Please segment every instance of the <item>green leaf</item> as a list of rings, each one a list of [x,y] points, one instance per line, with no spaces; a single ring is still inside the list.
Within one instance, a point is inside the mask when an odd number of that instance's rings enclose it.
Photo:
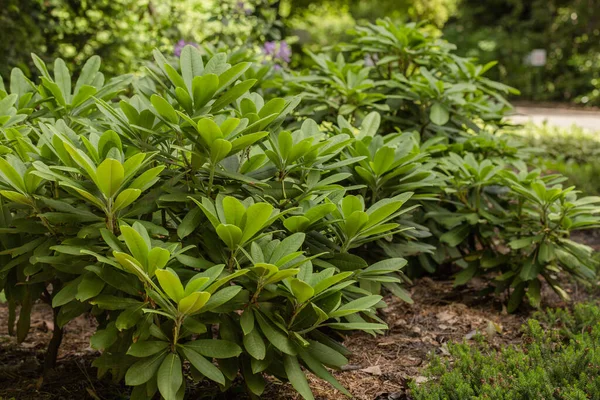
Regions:
[[[169,260],[171,255],[169,251],[165,249],[158,247],[154,247],[148,254],[148,272],[151,277],[154,276],[156,270],[161,269],[165,267]]]
[[[125,378],[126,384],[130,386],[137,386],[146,383],[155,376],[167,354],[166,350],[136,362],[128,369]]]
[[[196,47],[190,45],[186,45],[181,52],[180,61],[180,68],[182,73],[183,79],[187,87],[189,92],[192,93],[192,83],[194,78],[200,76],[204,70],[204,66],[202,57],[199,51]]]
[[[134,343],[129,347],[127,354],[136,357],[148,357],[160,352],[166,350],[170,343],[163,341],[149,340],[151,341],[142,341]]]
[[[55,81],[63,95],[64,100],[65,99],[66,103],[70,103],[71,93],[71,76],[69,71],[65,63],[61,58],[56,58],[54,65],[54,75]]]
[[[222,305],[226,303],[236,296],[243,288],[240,286],[230,286],[220,290],[211,296],[210,300],[207,303],[204,308],[204,311],[209,311]],[[209,288],[206,290],[208,291],[211,289]]]
[[[101,278],[96,275],[92,273],[86,273],[83,277],[77,288],[77,293],[75,298],[80,301],[84,301],[94,297],[101,293],[101,292],[105,286],[105,282]]]
[[[532,306],[538,309],[541,303],[541,282],[537,279],[535,279],[531,281],[530,280],[527,291],[527,295]]]
[[[467,224],[463,224],[456,227],[440,236],[440,241],[447,243],[449,246],[454,247],[458,245],[464,241],[468,236],[470,232],[470,226]]]
[[[243,343],[244,347],[248,353],[255,359],[259,360],[263,360],[266,355],[266,347],[264,342],[260,334],[257,329],[254,329],[248,333],[244,335],[243,339]]]
[[[75,86],[75,93],[78,93],[80,89],[85,85],[92,85],[99,71],[101,63],[101,59],[98,55],[94,55],[88,59],[81,70],[81,72]]]
[[[329,323],[324,325],[337,330],[381,330],[388,329],[387,324],[375,323],[357,322],[355,323]]]
[[[171,353],[166,356],[159,369],[157,375],[157,382],[159,391],[165,400],[176,400],[178,391],[183,382],[182,368],[180,357],[175,353]]]
[[[212,98],[216,92],[219,84],[219,77],[215,74],[208,74],[203,76],[197,76],[193,78],[192,88],[194,104],[195,109],[199,109],[207,104]]]
[[[186,345],[182,345],[182,350],[186,359],[201,373],[208,378],[222,385],[225,385],[225,378],[220,370],[213,364],[191,348]]]
[[[111,158],[107,158],[99,165],[96,171],[98,178],[99,187],[104,194],[108,197],[112,197],[120,187],[124,178],[124,168],[120,162]]]
[[[91,159],[84,153],[80,150],[75,148],[72,144],[67,142],[63,142],[63,144],[65,149],[76,163],[83,169],[99,188],[100,186],[98,180],[97,181],[96,169],[95,165]]]
[[[228,155],[232,148],[232,145],[228,140],[218,138],[210,144],[210,155],[211,161],[215,164],[222,160]]]
[[[54,308],[59,307],[68,303],[76,298],[78,290],[79,285],[83,279],[83,275],[66,284],[57,294],[53,296],[52,301],[52,307]]]
[[[177,228],[177,234],[180,239],[182,239],[190,235],[200,225],[201,221],[201,216],[202,216],[200,208],[193,208],[187,213]]]
[[[185,289],[185,296],[187,296],[206,287],[206,286],[210,280],[210,278],[205,276],[200,276],[200,274],[198,274],[187,282]]]
[[[508,302],[507,311],[510,313],[514,312],[518,308],[522,301],[525,294],[526,283],[522,282],[517,285],[514,289],[511,294]]]
[[[151,102],[154,107],[157,111],[159,115],[167,121],[171,123],[176,124],[179,122],[179,118],[172,105],[159,95],[153,94],[151,97]]]
[[[312,393],[309,385],[297,359],[297,357],[284,354],[283,357],[284,368],[289,381],[292,385],[304,399],[309,400],[314,400],[314,397]]]
[[[237,199],[231,196],[225,196],[222,201],[222,206],[226,224],[232,224],[238,226],[242,226],[243,222],[243,218],[246,212],[246,209],[242,203]]]
[[[463,270],[455,275],[455,279],[453,285],[456,286],[463,285],[467,283],[470,279],[474,277],[478,269],[478,265],[473,263]]]
[[[138,262],[143,266],[147,266],[147,261],[149,249],[148,245],[141,235],[133,228],[125,225],[121,225],[120,228],[126,244],[131,253]]]
[[[147,190],[150,187],[157,181],[157,176],[164,170],[165,166],[158,166],[153,168],[146,171],[137,177],[129,186],[130,189],[138,189],[141,191]]]
[[[248,242],[256,233],[260,231],[269,220],[273,211],[273,207],[269,204],[265,203],[255,203],[249,207],[246,211],[246,226],[244,227],[243,234],[241,240],[242,244]]]
[[[178,301],[178,309],[181,313],[190,315],[195,313],[199,311],[208,301],[212,294],[205,292],[194,292],[189,295],[185,297]],[[183,293],[183,287],[182,290]]]
[[[165,269],[160,269],[155,271],[156,276],[162,288],[168,296],[172,299],[178,304],[182,298],[184,294],[184,289],[181,282],[179,278],[175,272],[169,268]],[[186,302],[186,306],[190,306],[191,299]]]
[[[365,116],[361,124],[360,130],[360,134],[358,136],[358,140],[368,136],[372,137],[376,134],[380,124],[381,118],[380,113],[374,111]]]
[[[275,347],[281,351],[286,354],[296,356],[296,351],[293,344],[287,336],[277,328],[263,316],[260,312],[256,312],[256,318],[262,331],[264,335],[271,344]]]
[[[536,261],[529,258],[524,261],[520,271],[519,276],[523,281],[529,281],[535,279],[539,273],[541,269],[541,265]]]
[[[72,101],[72,107],[75,107],[81,104],[92,97],[92,96],[96,94],[97,90],[98,89],[92,86],[85,85],[83,86],[82,86],[78,92],[74,97]]]
[[[339,352],[328,346],[322,343],[317,341],[309,340],[310,345],[307,349],[307,352],[313,357],[320,362],[326,365],[337,368],[341,368],[343,366],[348,364],[348,359],[343,355]]]
[[[23,193],[26,193],[25,184],[20,174],[4,159],[0,157],[0,171],[5,179],[10,183],[13,188],[18,190]]]
[[[335,318],[344,316],[371,309],[375,305],[381,301],[382,296],[376,295],[371,295],[359,298],[343,305],[333,312],[329,314],[330,317]]]
[[[242,82],[234,86],[220,96],[211,107],[211,113],[214,113],[220,110],[247,92],[258,81],[255,79],[251,79]]]
[[[310,285],[298,279],[292,279],[290,282],[291,289],[298,303],[304,303],[314,295],[315,291]]]
[[[273,98],[266,103],[260,110],[258,114],[260,118],[264,118],[269,116],[273,114],[280,114],[284,110],[286,103],[284,99],[280,98]]]
[[[129,188],[122,191],[117,197],[114,202],[113,211],[118,211],[124,209],[138,199],[141,194],[141,190]]]
[[[233,66],[224,72],[219,75],[219,81],[218,90],[234,82],[250,67],[252,63],[248,62],[243,62]]]
[[[246,335],[251,332],[254,328],[255,323],[254,316],[252,309],[248,306],[243,312],[240,317],[240,323],[242,330],[243,334]]]
[[[225,359],[239,356],[243,350],[235,343],[227,340],[215,339],[198,339],[193,341],[192,341],[185,344],[186,347],[193,350],[206,357],[221,359]]]
[[[299,355],[306,365],[315,375],[328,382],[338,390],[347,396],[352,397],[350,393],[337,381],[321,363],[311,356],[308,352],[303,349],[299,349]]]
[[[378,149],[371,165],[374,172],[378,175],[382,175],[387,172],[395,161],[395,152],[393,148],[386,146]]]
[[[217,234],[230,250],[235,250],[240,243],[242,239],[243,234],[241,229],[235,225],[227,224],[220,224],[216,229]]]
[[[0,190],[0,194],[5,197],[9,200],[18,203],[27,205],[31,205],[32,204],[30,198],[20,193],[12,191],[4,190]]]
[[[446,124],[449,120],[449,111],[447,107],[441,103],[437,102],[432,105],[430,112],[430,120],[435,124],[441,126]]]

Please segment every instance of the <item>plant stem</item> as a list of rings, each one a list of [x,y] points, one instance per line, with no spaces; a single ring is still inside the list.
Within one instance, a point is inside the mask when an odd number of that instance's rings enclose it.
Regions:
[[[211,197],[212,193],[213,183],[214,179],[215,167],[213,164],[210,165],[209,178],[207,193],[207,197]]]

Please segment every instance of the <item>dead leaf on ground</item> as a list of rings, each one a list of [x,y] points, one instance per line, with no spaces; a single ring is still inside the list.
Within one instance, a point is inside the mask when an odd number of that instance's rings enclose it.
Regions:
[[[378,376],[382,375],[382,372],[380,366],[372,366],[359,370],[362,372],[369,373],[369,374]]]

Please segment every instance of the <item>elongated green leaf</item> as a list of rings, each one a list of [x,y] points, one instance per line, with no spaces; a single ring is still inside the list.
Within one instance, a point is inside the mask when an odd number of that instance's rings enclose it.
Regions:
[[[166,350],[169,345],[169,343],[165,341],[148,340],[150,341],[144,341],[133,343],[129,348],[126,354],[136,357],[148,357],[160,352]]]
[[[256,319],[258,322],[262,332],[269,342],[275,347],[284,353],[289,355],[296,356],[296,351],[290,339],[286,335],[263,316],[260,312],[256,312]]]
[[[283,359],[284,366],[286,374],[289,380],[292,385],[300,394],[305,400],[315,400],[305,375],[302,370],[298,361],[297,357],[284,354]]]
[[[122,191],[117,197],[114,202],[113,211],[117,211],[121,210],[125,208],[134,202],[141,194],[141,190],[128,188]]]
[[[256,83],[257,79],[251,79],[242,82],[234,86],[220,96],[211,107],[211,112],[213,113],[219,111],[229,104],[234,101],[248,91]]]
[[[186,343],[185,346],[193,350],[206,357],[221,359],[236,357],[241,354],[242,350],[238,345],[230,341],[218,339],[199,339]]]
[[[157,373],[157,382],[159,391],[165,400],[176,400],[178,391],[183,382],[183,378],[181,366],[181,361],[179,357],[176,353],[170,353],[164,359]]]
[[[163,98],[158,95],[154,94],[151,97],[151,102],[154,107],[157,111],[159,115],[167,121],[174,124],[178,123],[179,118],[172,105],[167,101]]]
[[[125,225],[122,225],[120,228],[123,236],[125,240],[127,246],[131,253],[134,257],[141,265],[145,267],[147,263],[149,248],[146,242],[142,236],[133,228]]]
[[[225,383],[225,378],[220,370],[213,364],[193,349],[188,347],[186,344],[181,347],[186,358],[198,371],[208,378],[222,385],[226,384]]]
[[[259,360],[263,360],[266,355],[266,347],[263,339],[257,329],[254,329],[243,337],[243,343],[244,347],[248,353],[255,359]]]
[[[137,386],[146,383],[155,376],[167,354],[166,349],[152,356],[136,362],[127,370],[125,377],[126,384],[132,386]]]

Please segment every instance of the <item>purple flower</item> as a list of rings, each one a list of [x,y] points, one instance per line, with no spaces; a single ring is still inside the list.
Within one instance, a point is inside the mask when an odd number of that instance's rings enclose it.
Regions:
[[[269,41],[264,43],[262,47],[262,51],[264,55],[264,61],[270,60],[274,65],[275,70],[281,69],[282,64],[288,63],[291,61],[291,57],[292,53],[291,48],[286,41],[277,42],[273,41]]]
[[[287,63],[289,63],[291,59],[292,52],[290,47],[285,40],[280,42],[278,54],[277,55],[279,58]]]
[[[276,50],[276,43],[273,41],[267,41],[269,42],[265,42],[262,49],[263,53],[268,56],[275,56]]]
[[[198,48],[198,44],[194,42],[186,42],[185,40],[181,39],[175,44],[173,53],[176,57],[180,57],[183,49],[186,45],[190,45]]]

